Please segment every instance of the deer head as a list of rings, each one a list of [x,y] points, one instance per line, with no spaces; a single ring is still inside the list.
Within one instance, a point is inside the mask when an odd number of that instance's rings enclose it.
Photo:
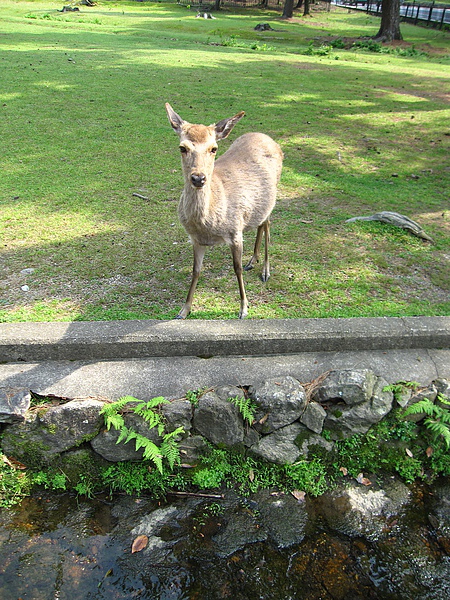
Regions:
[[[230,118],[222,120],[215,124],[209,126],[193,124],[183,120],[172,108],[169,103],[165,104],[170,124],[179,137],[180,141],[179,148],[181,153],[183,170],[185,181],[190,183],[194,188],[200,189],[210,183],[214,166],[214,162],[218,147],[217,142],[227,137],[235,125],[244,115],[243,111]]]

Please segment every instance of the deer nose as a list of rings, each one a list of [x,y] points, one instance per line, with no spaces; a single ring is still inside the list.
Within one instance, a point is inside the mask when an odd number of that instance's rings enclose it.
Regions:
[[[204,186],[206,181],[206,176],[203,174],[192,174],[191,177],[191,181],[194,186],[195,187],[200,188]]]

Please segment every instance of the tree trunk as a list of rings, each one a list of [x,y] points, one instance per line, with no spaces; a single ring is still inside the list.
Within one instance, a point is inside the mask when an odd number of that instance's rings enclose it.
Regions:
[[[220,10],[220,8],[221,0],[215,0],[214,10],[216,11]]]
[[[297,4],[295,8],[298,9],[300,9],[301,8],[303,4],[303,0],[298,0]]]
[[[382,7],[381,24],[380,29],[374,38],[376,41],[389,42],[396,40],[403,40],[400,30],[400,0],[382,0]]]
[[[294,0],[285,0],[284,8],[283,11],[282,18],[292,18],[293,14],[293,12]]]
[[[304,9],[303,16],[306,16],[311,14],[310,11],[310,0],[304,0]]]

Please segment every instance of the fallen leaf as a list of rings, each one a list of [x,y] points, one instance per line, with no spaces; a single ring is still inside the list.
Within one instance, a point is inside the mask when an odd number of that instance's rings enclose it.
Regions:
[[[9,467],[21,470],[26,470],[26,466],[17,460],[13,458],[9,458],[5,455],[1,454],[1,458],[4,464],[8,465]]]
[[[339,469],[345,477],[346,475],[347,477],[348,471],[349,470],[345,467],[340,467],[340,469]]]
[[[294,490],[290,493],[300,502],[306,501],[305,500],[306,493],[304,491]]]
[[[368,486],[372,485],[371,481],[368,478],[364,477],[363,473],[359,473],[356,479],[357,482],[363,485]]]
[[[258,423],[262,425],[265,423],[269,416],[269,413],[266,413],[259,421]]]
[[[433,452],[434,452],[432,447],[428,447],[426,451],[426,454],[429,459],[433,454]]]
[[[407,455],[411,458],[413,458],[413,453],[407,448],[406,447],[405,451]]]
[[[144,535],[138,535],[133,542],[131,550],[132,553],[140,552],[141,551],[147,546],[148,542],[148,536]]]
[[[249,478],[250,482],[253,482],[255,478],[255,475],[253,469],[250,469],[249,472]]]

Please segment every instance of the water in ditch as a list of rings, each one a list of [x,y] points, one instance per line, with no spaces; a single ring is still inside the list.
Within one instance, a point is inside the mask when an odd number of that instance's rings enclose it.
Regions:
[[[222,498],[183,497],[157,503],[148,498],[102,497],[86,500],[69,495],[45,495],[28,498],[12,509],[3,509],[0,514],[0,599],[5,600],[80,600],[91,599],[214,600],[231,598],[235,600],[413,600],[450,600],[450,556],[449,483],[444,481],[435,489],[397,487],[387,502],[383,492],[353,487],[315,499],[300,501],[294,496],[265,492],[244,499],[227,490]]]

